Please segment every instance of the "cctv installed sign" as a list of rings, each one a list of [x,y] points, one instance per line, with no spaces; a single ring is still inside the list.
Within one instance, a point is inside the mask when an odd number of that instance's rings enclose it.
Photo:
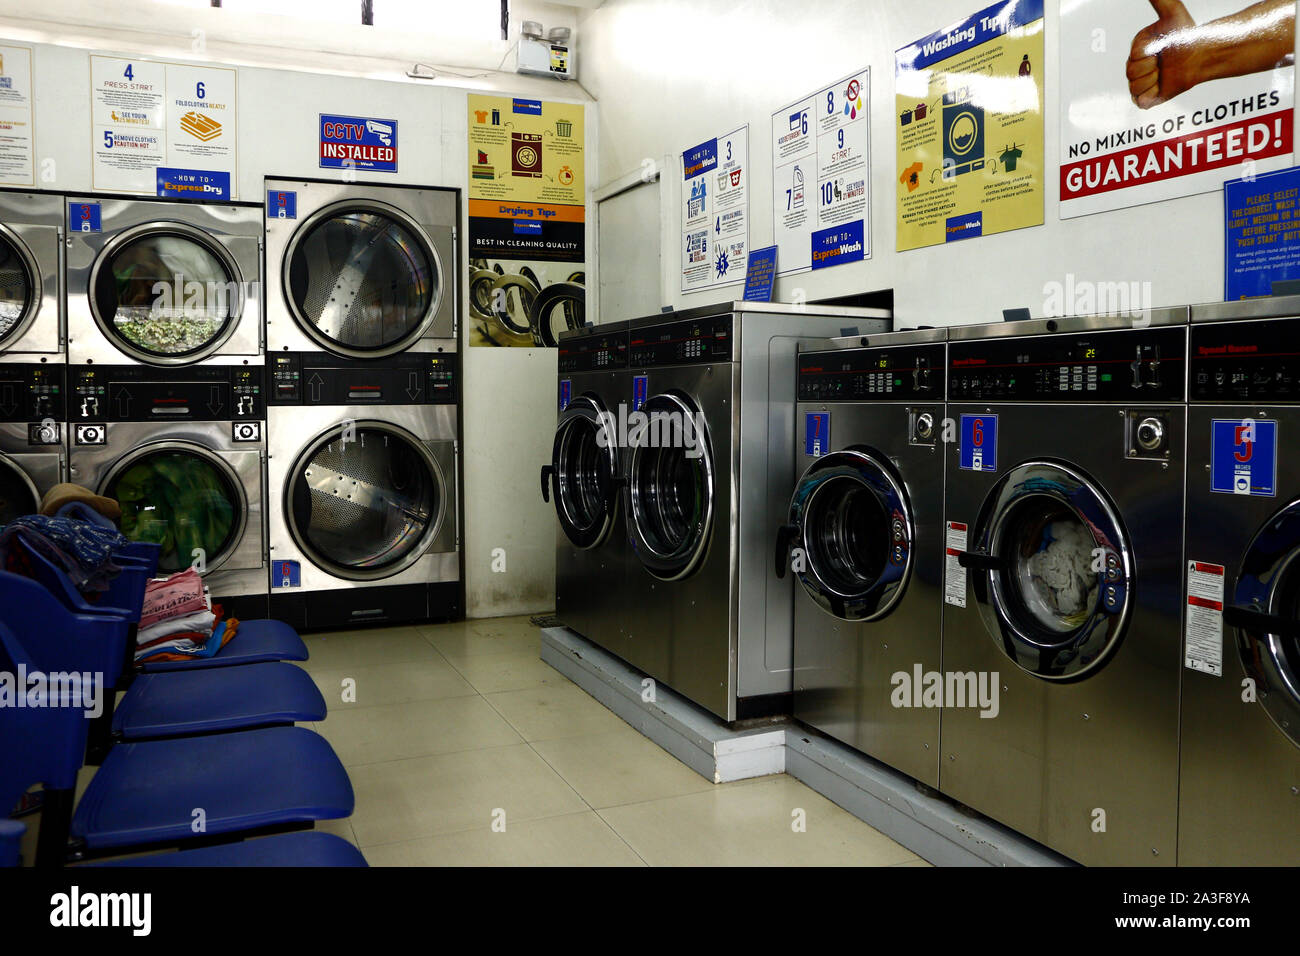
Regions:
[[[396,120],[321,114],[319,164],[321,168],[366,170],[376,172],[396,172],[398,165],[398,125]]]

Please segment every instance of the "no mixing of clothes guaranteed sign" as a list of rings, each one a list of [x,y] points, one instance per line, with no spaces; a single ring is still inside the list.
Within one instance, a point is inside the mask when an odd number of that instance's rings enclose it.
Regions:
[[[396,172],[398,167],[398,122],[392,119],[320,114],[319,164],[321,168],[365,170],[375,172]]]

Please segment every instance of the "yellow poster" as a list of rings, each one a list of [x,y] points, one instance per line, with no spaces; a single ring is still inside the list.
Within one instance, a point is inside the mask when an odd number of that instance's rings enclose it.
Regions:
[[[973,238],[1044,223],[1043,0],[1007,0],[896,51],[897,203],[897,247],[899,251]]]
[[[468,99],[469,155],[469,269],[470,344],[490,346],[555,346],[559,332],[583,324],[585,309],[585,240],[584,109],[582,105],[503,96],[470,95]]]

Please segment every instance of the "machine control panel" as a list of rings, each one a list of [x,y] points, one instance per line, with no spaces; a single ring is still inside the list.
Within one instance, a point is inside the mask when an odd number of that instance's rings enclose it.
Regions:
[[[874,348],[870,347],[800,353],[797,396],[800,401],[942,401],[944,397],[944,346],[940,344],[918,344]]]
[[[271,388],[268,404],[341,406],[356,405],[422,405],[453,404],[457,401],[458,355],[453,352],[438,353],[409,353],[388,358],[381,363],[343,363],[336,357],[321,353],[285,353],[268,357]]]
[[[628,349],[629,365],[633,367],[669,366],[726,362],[731,360],[733,352],[733,318],[731,313],[697,319],[677,321],[655,326],[635,328],[630,331]]]
[[[1300,317],[1252,321],[1193,324],[1191,331],[1191,352],[1189,361],[1190,401],[1211,402],[1289,403],[1300,402]]]
[[[948,401],[1119,402],[1179,402],[1184,400],[1186,367],[1186,327],[1167,327],[950,342],[948,362]]]
[[[196,366],[174,369],[161,369],[144,366],[88,366],[72,366],[68,372],[70,383],[68,418],[75,422],[137,421],[237,421],[264,419],[264,370],[260,365]]]
[[[0,423],[40,423],[50,420],[57,422],[65,420],[65,366],[39,363],[17,363],[13,364],[0,364]],[[42,440],[39,444],[48,444]]]
[[[558,347],[558,369],[560,373],[568,373],[622,369],[627,367],[628,334],[626,329],[616,332],[600,332],[598,328],[589,334],[566,338],[560,341]]]

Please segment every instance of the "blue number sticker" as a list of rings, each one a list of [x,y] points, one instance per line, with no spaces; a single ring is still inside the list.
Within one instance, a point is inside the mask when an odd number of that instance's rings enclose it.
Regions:
[[[960,418],[960,444],[959,469],[978,471],[997,471],[997,415],[987,414],[963,414]]]
[[[298,561],[280,560],[273,562],[272,577],[271,583],[273,588],[297,588],[301,586],[300,565]]]
[[[562,412],[566,409],[571,399],[571,380],[565,379],[560,381],[559,386],[559,411]]]
[[[819,457],[827,453],[829,446],[829,412],[812,412],[806,413],[805,426],[805,455],[813,457]]]
[[[646,402],[648,395],[648,376],[644,375],[636,375],[633,380],[633,411],[639,411]]]
[[[268,219],[296,219],[296,191],[267,190],[266,214]]]
[[[69,203],[69,228],[71,232],[97,233],[102,231],[101,207],[100,203]]]
[[[1219,493],[1272,497],[1276,495],[1277,443],[1277,421],[1257,421],[1249,419],[1217,419],[1211,421],[1211,491]]]

